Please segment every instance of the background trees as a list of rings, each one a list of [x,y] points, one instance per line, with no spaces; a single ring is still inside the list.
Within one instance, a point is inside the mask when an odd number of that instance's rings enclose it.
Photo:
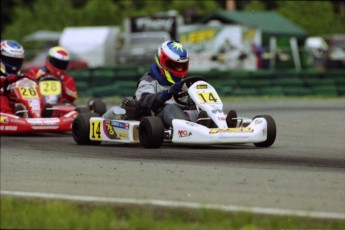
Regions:
[[[225,8],[225,0],[149,0],[38,0],[1,0],[1,39],[14,39],[19,40],[24,36],[38,30],[51,30],[62,31],[64,27],[71,26],[82,26],[113,25],[122,26],[124,17],[149,14],[174,9],[186,17],[186,22],[192,22],[199,17],[211,12]],[[276,11],[301,26],[308,31],[310,35],[322,35],[340,33],[345,33],[345,3],[342,1],[284,1],[262,0],[236,1],[236,9],[249,11],[268,10]]]

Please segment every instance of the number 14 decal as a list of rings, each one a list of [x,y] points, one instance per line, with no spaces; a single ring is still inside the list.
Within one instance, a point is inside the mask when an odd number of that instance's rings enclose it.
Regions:
[[[204,103],[217,102],[218,102],[219,99],[211,92],[206,92],[204,93],[199,93],[198,96],[199,100]]]
[[[102,139],[101,138],[101,122],[99,121],[91,121],[91,128],[90,132],[91,136],[91,139],[98,140]]]

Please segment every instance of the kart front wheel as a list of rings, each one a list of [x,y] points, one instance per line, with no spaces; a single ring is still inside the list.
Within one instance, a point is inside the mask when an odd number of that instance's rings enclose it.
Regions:
[[[75,118],[72,124],[72,134],[73,138],[77,144],[82,145],[98,145],[102,142],[100,141],[94,141],[90,140],[89,136],[90,130],[90,118],[93,117],[99,117],[99,114],[95,113],[81,113]]]
[[[139,126],[139,138],[141,145],[145,148],[159,148],[162,144],[164,140],[164,126],[162,121],[160,118],[153,116],[147,116],[142,119]]]
[[[267,115],[259,115],[261,116],[257,116],[253,119],[260,117],[264,118],[266,120],[267,124],[267,137],[266,141],[258,143],[254,143],[255,146],[258,147],[269,147],[275,142],[276,136],[276,125],[274,120],[271,116]]]

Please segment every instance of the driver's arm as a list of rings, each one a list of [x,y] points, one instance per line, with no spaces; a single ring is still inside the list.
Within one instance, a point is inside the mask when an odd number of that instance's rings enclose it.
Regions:
[[[164,98],[164,94],[165,90],[162,90],[157,92],[157,85],[153,84],[156,82],[152,81],[149,81],[143,80],[139,82],[137,90],[135,94],[138,101],[141,107],[145,108],[150,109],[155,113],[161,109],[166,101]]]
[[[75,80],[70,76],[66,74],[61,78],[63,85],[63,97],[64,97],[70,102],[74,102],[78,97],[77,89],[76,87]]]

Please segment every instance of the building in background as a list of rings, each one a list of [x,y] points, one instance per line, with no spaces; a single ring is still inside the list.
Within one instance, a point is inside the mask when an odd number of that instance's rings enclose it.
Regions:
[[[261,39],[260,43],[255,45],[262,50],[263,67],[272,69],[287,68],[292,68],[301,69],[300,51],[298,47],[303,46],[305,40],[308,35],[306,31],[301,27],[290,21],[281,15],[274,12],[259,12],[237,11],[232,12],[225,10],[221,10],[206,16],[200,20],[200,23],[206,24],[212,21],[217,21],[225,26],[226,25],[238,25],[256,29],[261,31]]]

